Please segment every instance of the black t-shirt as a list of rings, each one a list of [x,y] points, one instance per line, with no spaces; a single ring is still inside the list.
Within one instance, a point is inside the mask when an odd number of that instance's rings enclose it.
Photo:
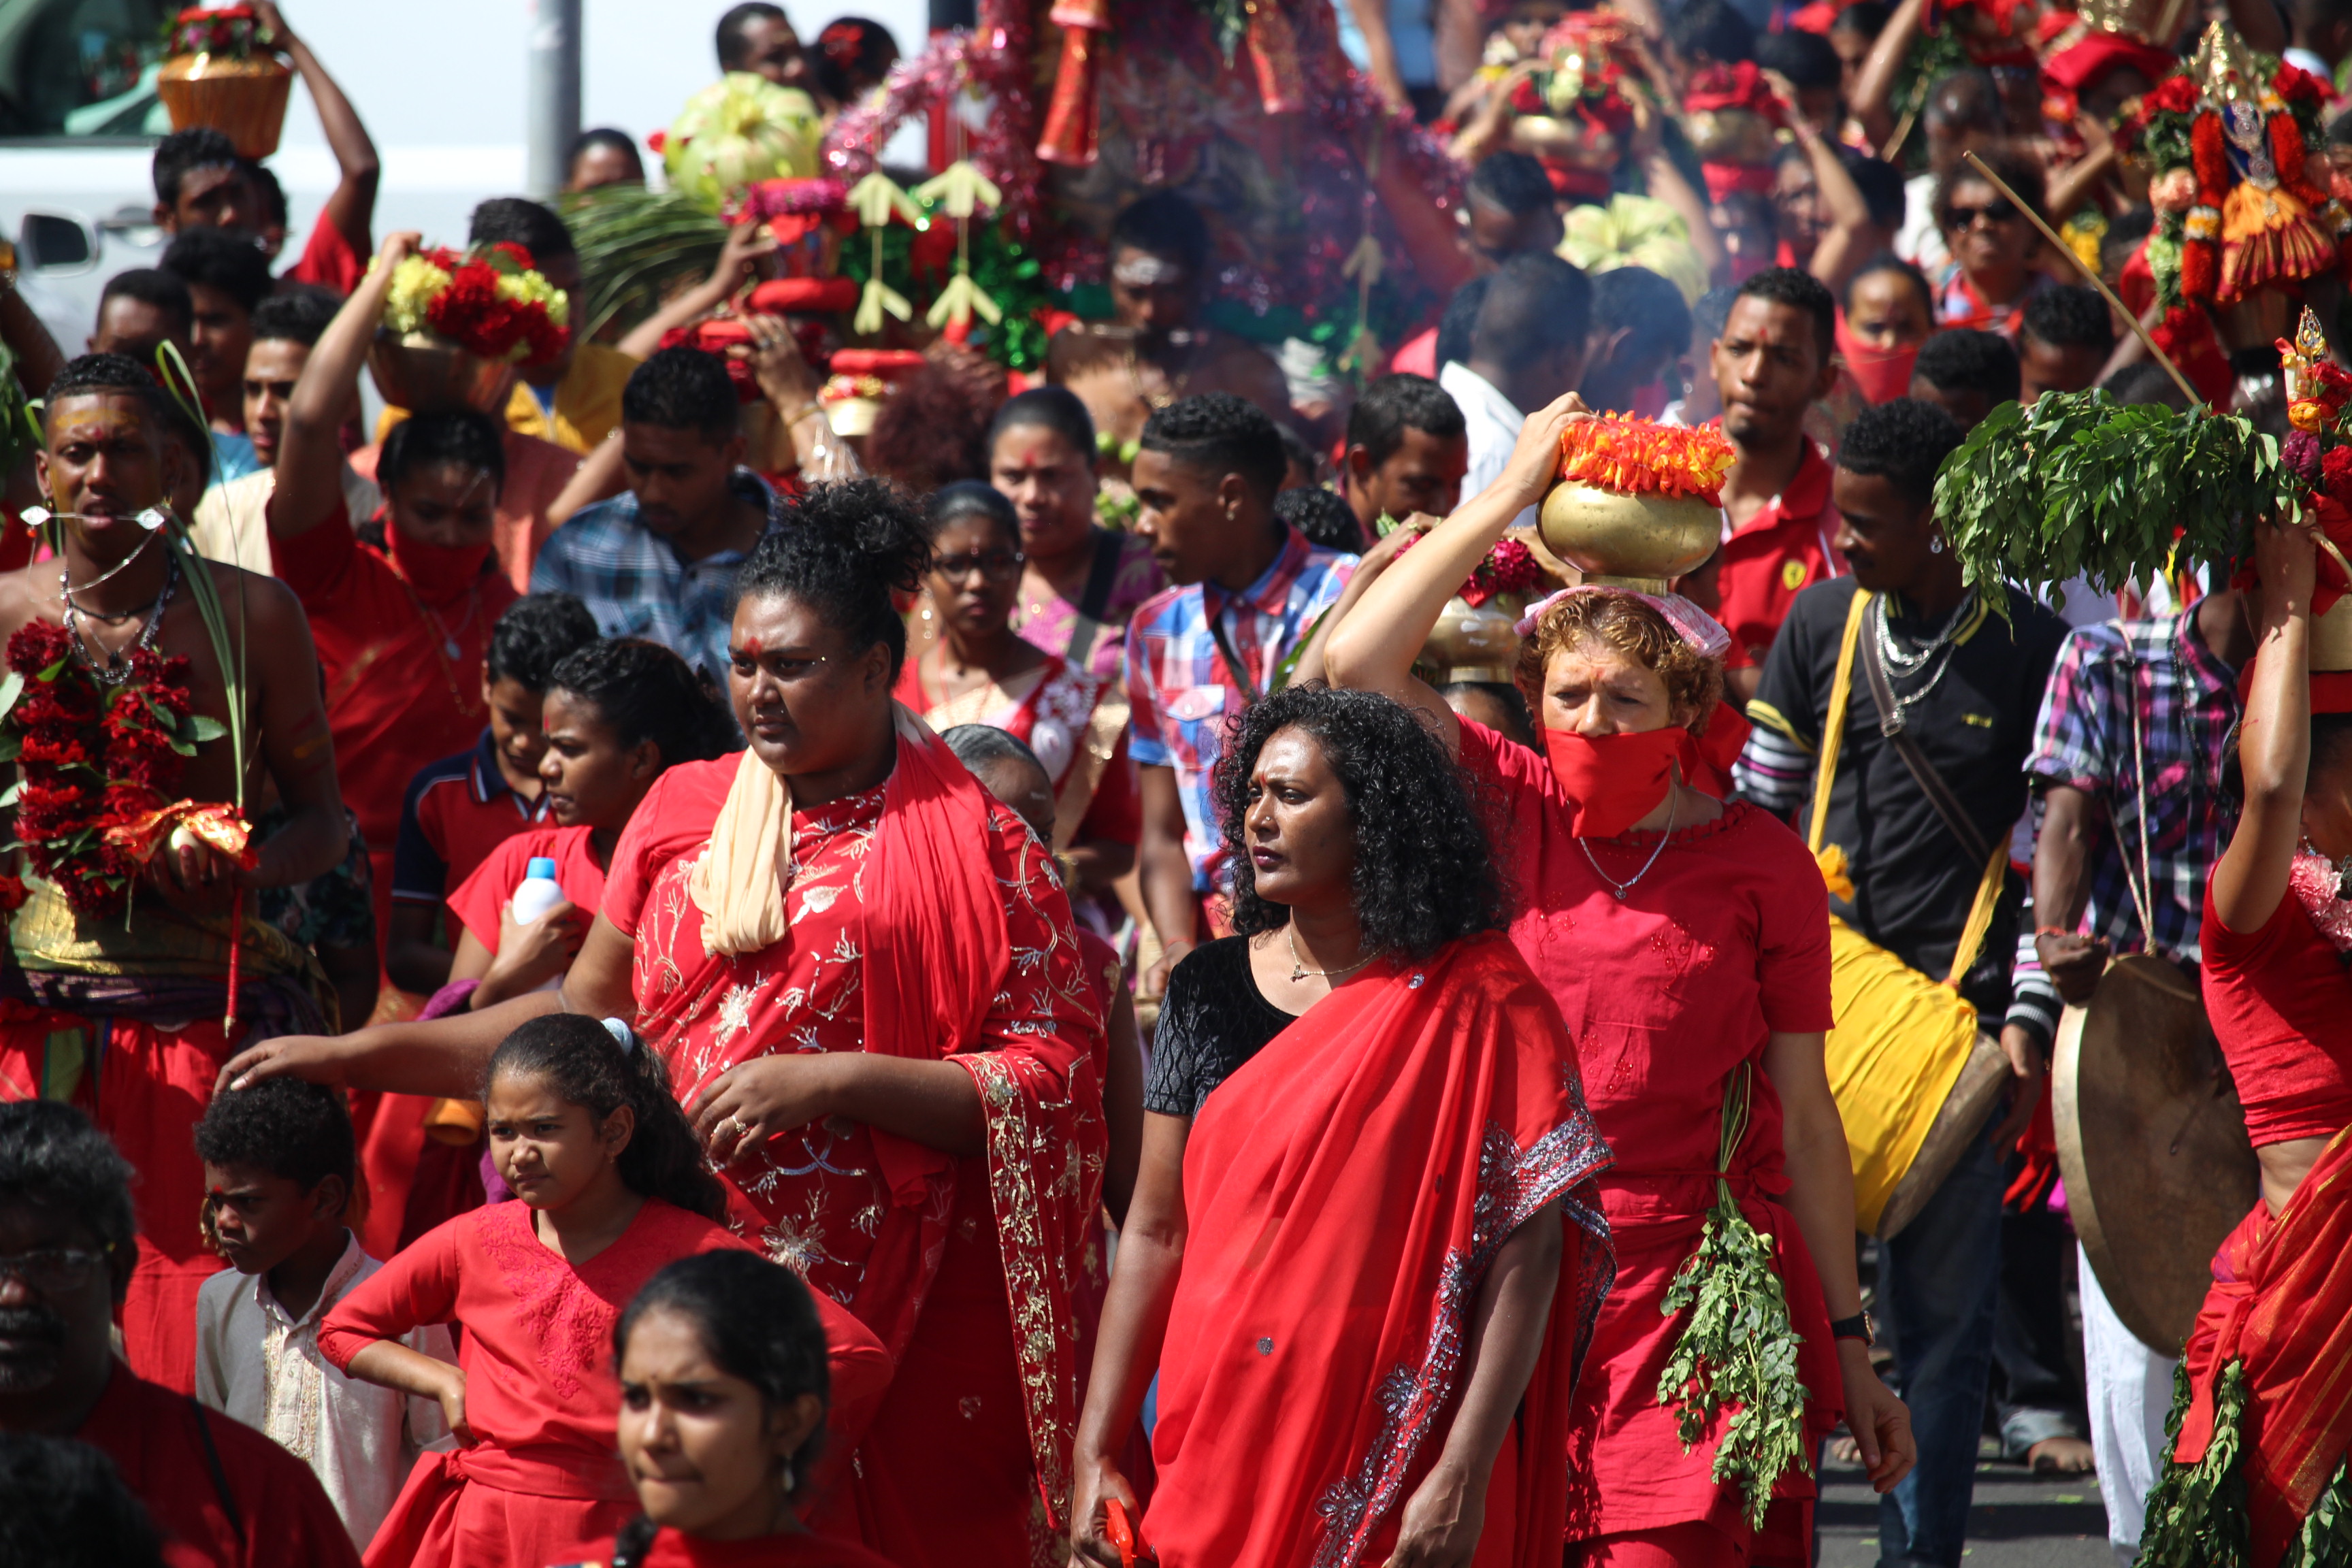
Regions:
[[[1195,1117],[1210,1092],[1296,1019],[1266,1001],[1258,990],[1249,966],[1248,939],[1236,936],[1212,941],[1189,952],[1171,971],[1153,1040],[1143,1100],[1145,1110],[1170,1116]]]
[[[1936,980],[1947,976],[1984,869],[1949,832],[1882,729],[1859,646],[1852,675],[1845,731],[1832,787],[1824,839],[1843,847],[1856,891],[1851,903],[1832,899],[1832,910],[1864,934]],[[1987,843],[2004,843],[2028,802],[2023,766],[2048,675],[2067,627],[2056,616],[2018,593],[2006,591],[2011,619],[2005,622],[1980,594],[1963,616],[1947,668],[1906,713],[1906,729]],[[1850,575],[1814,585],[1799,594],[1769,652],[1749,718],[1787,736],[1818,758],[1844,627],[1857,585]],[[2012,885],[1961,992],[1993,1019],[2005,1013],[2021,882],[2011,874]],[[1895,600],[1887,605],[1899,647],[1916,649],[1938,628],[1908,617]],[[1905,678],[1888,675],[1898,699],[1922,689],[1936,666]],[[1811,791],[1795,821],[1802,830],[1811,821]]]

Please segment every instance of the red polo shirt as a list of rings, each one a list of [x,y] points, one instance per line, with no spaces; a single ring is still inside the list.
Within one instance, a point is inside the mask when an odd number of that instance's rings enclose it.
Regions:
[[[1795,596],[1811,584],[1845,574],[1844,563],[1832,545],[1840,521],[1830,502],[1832,466],[1822,450],[1808,438],[1800,466],[1782,491],[1736,530],[1725,543],[1718,581],[1721,606],[1718,616],[1738,647],[1748,649],[1754,663],[1760,666]]]

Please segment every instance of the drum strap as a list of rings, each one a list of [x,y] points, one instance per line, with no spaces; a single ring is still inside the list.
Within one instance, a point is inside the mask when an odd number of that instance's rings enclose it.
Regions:
[[[1809,848],[1818,856],[1822,850],[1832,788],[1850,702],[1855,658],[1874,595],[1857,588],[1843,629],[1823,732],[1807,840]],[[1963,929],[1946,984],[1957,985],[1976,961],[1995,914],[2005,880],[2008,833],[1985,851],[1986,867]],[[1930,789],[1929,799],[1949,828],[1954,824]],[[1904,759],[1917,778],[1925,759],[1914,763],[1909,753]],[[1890,736],[1901,754],[1906,736]]]

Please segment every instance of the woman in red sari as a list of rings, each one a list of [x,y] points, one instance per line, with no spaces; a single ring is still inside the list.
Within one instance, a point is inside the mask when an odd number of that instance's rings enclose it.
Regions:
[[[1381,698],[1310,687],[1284,689],[1248,710],[1219,765],[1215,785],[1234,874],[1234,934],[1191,953],[1173,972],[1150,1069],[1143,1165],[1115,1270],[1080,1433],[1073,1546],[1097,1563],[1117,1564],[1108,1510],[1139,1501],[1116,1458],[1157,1371],[1156,1484],[1139,1536],[1165,1568],[1506,1564],[1556,1568],[1562,1523],[1570,1394],[1612,1268],[1591,1178],[1608,1160],[1580,1100],[1572,1041],[1502,930],[1503,893],[1479,820],[1441,749],[1408,711]]]
[[[744,565],[731,639],[730,697],[751,748],[740,755],[672,767],[647,795],[616,846],[601,911],[562,986],[461,1016],[262,1047],[230,1064],[230,1077],[278,1071],[413,1093],[458,1093],[496,1039],[522,1017],[559,1009],[627,1018],[670,1065],[673,1085],[728,1181],[736,1228],[859,1317],[891,1355],[896,1373],[862,1435],[837,1416],[842,1483],[811,1520],[819,1531],[857,1538],[905,1568],[1028,1568],[1062,1520],[1077,1381],[1068,1302],[1101,1176],[1104,1037],[1052,859],[926,729],[890,699],[907,635],[890,595],[911,590],[929,553],[924,520],[884,483],[813,486]]]
[[[1738,1484],[1712,1476],[1731,1417],[1718,1407],[1686,1451],[1660,1380],[1689,1314],[1662,1311],[1669,1283],[1697,1246],[1721,1174],[1748,1223],[1770,1237],[1794,1334],[1803,1415],[1800,1455],[1810,1455],[1844,1412],[1878,1490],[1892,1488],[1912,1462],[1907,1415],[1872,1369],[1853,1259],[1852,1177],[1842,1124],[1825,1077],[1822,1039],[1831,1021],[1826,895],[1822,876],[1799,839],[1764,812],[1691,788],[1703,730],[1719,702],[1721,647],[1694,647],[1723,633],[1685,600],[1654,602],[1622,591],[1580,590],[1558,597],[1528,629],[1517,681],[1543,730],[1544,755],[1460,720],[1408,668],[1444,603],[1521,510],[1540,501],[1557,469],[1562,430],[1586,414],[1573,395],[1528,419],[1505,473],[1404,554],[1391,557],[1329,641],[1326,663],[1339,683],[1386,692],[1420,709],[1503,812],[1522,900],[1510,934],[1567,1018],[1600,1128],[1617,1158],[1600,1184],[1619,1267],[1579,1399],[1570,1457],[1568,1563],[1622,1568],[1809,1563],[1814,1485],[1805,1458],[1771,1478],[1760,1529]],[[1718,1163],[1725,1131],[1738,1133],[1729,1162]]]

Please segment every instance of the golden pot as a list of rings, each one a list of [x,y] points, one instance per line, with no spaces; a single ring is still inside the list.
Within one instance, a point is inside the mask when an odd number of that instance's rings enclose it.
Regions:
[[[503,423],[504,413],[520,373],[514,363],[484,360],[448,340],[428,333],[396,334],[380,329],[369,353],[369,368],[385,402],[414,413],[457,407],[471,407]]]
[[[1522,642],[1515,628],[1517,621],[1525,615],[1527,602],[1523,595],[1496,595],[1475,607],[1458,595],[1448,600],[1424,644],[1420,657],[1437,670],[1440,686],[1464,682],[1512,684]]]
[[[1634,588],[1654,594],[1667,593],[1672,580],[1701,566],[1721,543],[1722,520],[1718,507],[1692,498],[1613,492],[1573,482],[1557,485],[1546,498],[1538,518],[1543,543],[1555,554],[1578,568],[1586,583]]]
[[[1613,167],[1621,152],[1616,136],[1604,130],[1589,128],[1580,120],[1541,115],[1518,115],[1512,122],[1509,140],[1513,149],[1537,157],[1553,159],[1580,168],[1606,171]]]
[[[1701,159],[1709,162],[1763,164],[1771,161],[1778,148],[1771,124],[1756,111],[1740,108],[1693,111],[1688,118],[1689,140]]]
[[[241,58],[201,53],[173,57],[161,67],[156,88],[175,132],[201,126],[218,129],[229,136],[241,157],[257,160],[271,155],[278,147],[293,76],[290,67],[272,54]]]

